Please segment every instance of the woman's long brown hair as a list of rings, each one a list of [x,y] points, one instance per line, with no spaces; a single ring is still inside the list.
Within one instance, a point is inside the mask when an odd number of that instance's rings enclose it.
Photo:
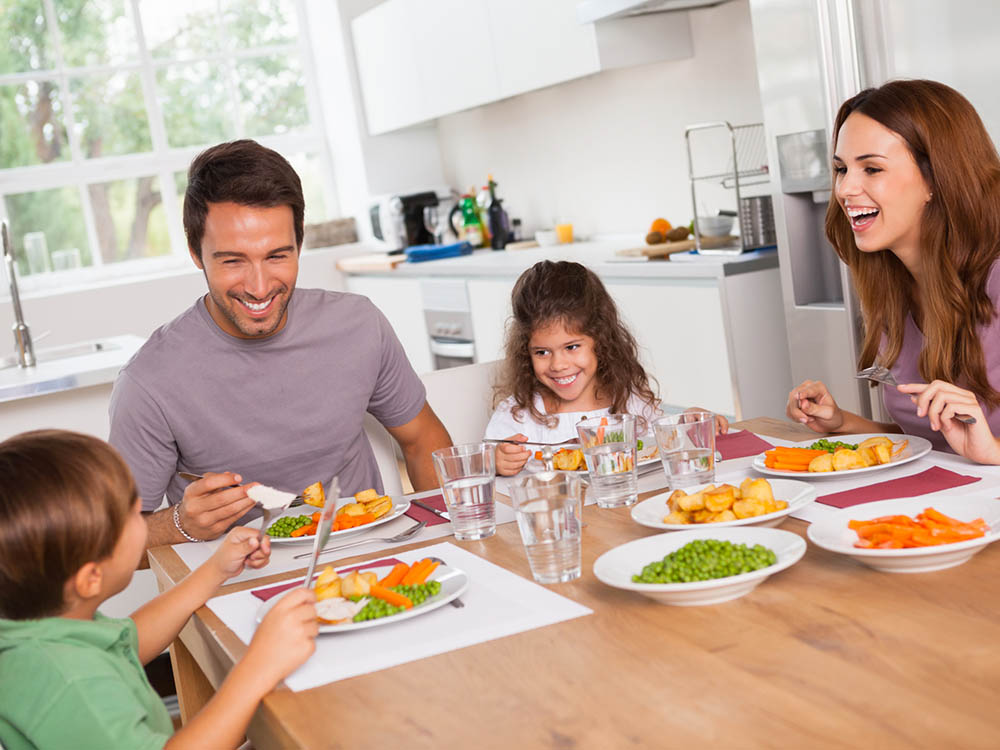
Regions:
[[[506,356],[494,397],[494,406],[511,395],[515,401],[514,415],[518,416],[527,408],[535,421],[552,426],[557,422],[555,417],[543,414],[536,408],[534,394],[542,390],[542,396],[556,397],[535,377],[529,346],[532,333],[540,327],[560,321],[568,330],[590,336],[595,342],[597,394],[612,401],[611,413],[623,413],[633,393],[654,407],[658,400],[650,379],[639,361],[637,342],[620,317],[615,303],[596,274],[579,263],[547,260],[538,263],[523,273],[516,283],[512,295],[513,315],[506,332]]]
[[[991,267],[1000,255],[1000,157],[977,112],[964,96],[944,84],[926,80],[898,80],[861,92],[843,103],[835,120],[833,145],[836,152],[837,137],[844,122],[854,112],[868,116],[904,139],[932,194],[921,219],[919,252],[922,272],[918,317],[915,281],[895,254],[885,251],[870,253],[858,251],[848,219],[836,197],[836,177],[825,220],[826,234],[841,259],[849,266],[861,303],[865,326],[860,368],[877,362],[890,367],[900,355],[907,313],[912,312],[926,340],[918,361],[919,372],[928,382],[938,378],[969,389],[992,409],[1000,405],[1000,394],[989,382],[978,328],[991,322],[997,313],[986,289]]]

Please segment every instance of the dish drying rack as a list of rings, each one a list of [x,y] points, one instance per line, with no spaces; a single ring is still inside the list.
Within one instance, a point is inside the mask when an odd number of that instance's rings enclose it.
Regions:
[[[694,238],[696,251],[705,254],[738,255],[745,251],[745,234],[741,188],[753,185],[767,183],[770,178],[767,157],[763,123],[754,123],[734,126],[727,121],[716,121],[690,125],[685,128],[685,141],[687,152],[692,206],[694,213]],[[698,219],[697,185],[701,182],[714,181],[726,188],[734,190],[737,208],[736,216],[740,223],[740,241],[727,245],[702,249],[702,236]],[[717,154],[714,163],[700,170],[696,170],[692,147],[692,134],[701,131],[712,131],[721,129],[728,131],[730,144],[729,153]],[[720,157],[728,157],[724,163]]]

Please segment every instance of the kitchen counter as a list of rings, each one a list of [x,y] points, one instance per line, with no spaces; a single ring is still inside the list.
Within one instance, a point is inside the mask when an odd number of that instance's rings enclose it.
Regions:
[[[36,353],[39,362],[35,367],[21,368],[16,366],[0,369],[0,403],[25,399],[81,388],[112,383],[120,370],[143,344],[145,339],[134,334],[105,338],[98,342],[90,342],[53,349],[37,348]],[[73,356],[45,357],[61,351],[68,355],[73,350],[82,352]]]
[[[463,277],[515,277],[540,260],[567,260],[582,263],[603,277],[648,279],[695,278],[714,279],[778,267],[776,251],[754,251],[737,256],[695,255],[674,256],[673,260],[646,260],[616,256],[617,250],[642,246],[642,239],[606,239],[568,244],[505,251],[477,250],[468,256],[417,263],[402,263],[391,269],[347,271],[349,275],[381,275],[415,277],[440,276]]]

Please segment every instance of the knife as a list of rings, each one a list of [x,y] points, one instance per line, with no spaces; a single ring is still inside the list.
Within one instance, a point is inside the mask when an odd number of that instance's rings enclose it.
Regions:
[[[328,502],[323,507],[314,541],[314,546],[305,578],[303,587],[309,589],[313,587],[313,575],[318,557],[329,539],[332,524],[335,514],[336,502]],[[339,497],[339,482],[338,477],[333,477],[330,483],[331,497]]]
[[[410,503],[430,512],[450,522],[450,515],[446,512],[441,511],[417,499],[411,499]]]

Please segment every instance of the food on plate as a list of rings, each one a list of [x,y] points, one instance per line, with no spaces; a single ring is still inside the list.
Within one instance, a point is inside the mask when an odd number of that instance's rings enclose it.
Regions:
[[[711,485],[690,495],[683,490],[675,490],[668,499],[669,514],[662,519],[665,524],[713,523],[751,518],[785,509],[789,503],[774,498],[770,482],[761,478],[745,478],[738,488],[728,484],[717,486]]]
[[[355,502],[347,504],[338,509],[330,531],[340,531],[371,523],[390,512],[393,503],[389,496],[379,496],[375,489],[368,489],[354,495]],[[314,535],[318,529],[320,513],[316,512],[311,515],[288,516],[280,518],[270,525],[266,531],[270,536],[282,538],[308,536]],[[321,483],[317,483],[310,486],[303,491],[304,502],[315,505],[309,498],[318,499],[321,507],[326,503]]]
[[[279,518],[272,523],[266,530],[267,535],[274,537],[285,538],[295,536],[301,536],[304,532],[297,534],[293,533],[299,530],[315,523],[318,518],[319,514],[315,513],[316,519],[312,516],[308,515],[288,516]]]
[[[752,547],[721,540],[694,540],[659,560],[647,564],[640,573],[632,575],[633,583],[679,583],[710,580],[742,574],[773,565],[777,560],[776,554],[770,549],[759,544]]]
[[[868,520],[852,520],[847,524],[859,537],[854,547],[872,549],[898,549],[948,544],[982,537],[991,529],[981,517],[969,522],[964,522],[941,513],[933,508],[929,507],[914,518],[904,515],[885,516]]]
[[[261,505],[264,509],[280,509],[288,506],[295,497],[294,493],[286,492],[264,485],[257,484],[248,488],[246,492],[248,497]]]
[[[865,440],[856,445],[825,440],[816,441],[808,448],[779,446],[765,452],[765,466],[778,470],[808,472],[822,472],[845,471],[870,467],[889,463],[907,447],[909,441],[903,440],[895,444],[887,436],[876,436]]]
[[[321,482],[316,482],[303,490],[303,499],[304,503],[313,506],[323,508],[325,503],[325,493]]]
[[[440,592],[441,586],[439,581],[426,581],[438,566],[440,562],[426,557],[410,566],[404,563],[397,563],[390,572],[380,582],[374,571],[352,571],[341,576],[331,566],[327,566],[316,579],[315,590],[317,601],[317,619],[324,624],[338,624],[351,621],[358,622],[389,616],[418,605]]]
[[[553,465],[555,469],[565,471],[573,471],[585,468],[584,463],[584,456],[582,451],[578,449],[566,448],[561,448],[553,454]],[[540,461],[544,459],[541,451],[536,451],[535,455],[535,459]]]

